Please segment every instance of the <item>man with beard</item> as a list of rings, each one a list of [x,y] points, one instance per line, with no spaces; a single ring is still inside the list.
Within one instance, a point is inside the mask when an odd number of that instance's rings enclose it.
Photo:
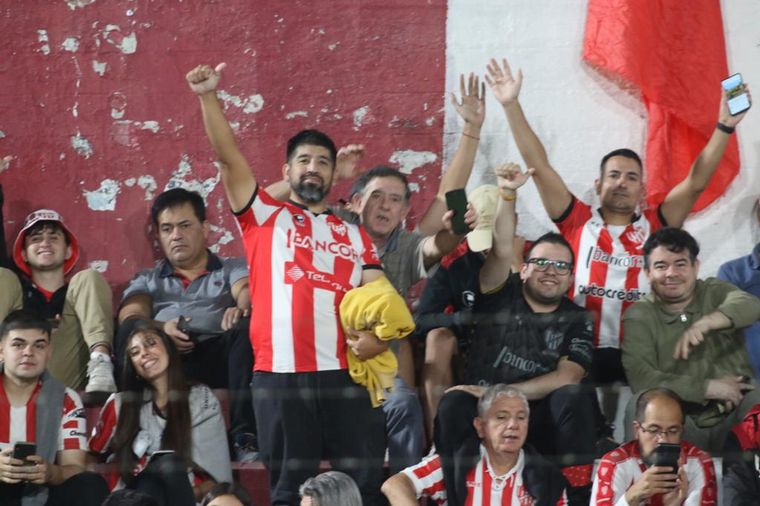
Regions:
[[[292,188],[287,203],[275,200],[261,187],[236,142],[216,95],[224,63],[214,69],[202,64],[187,74],[188,83],[199,99],[207,136],[222,165],[221,176],[232,211],[240,226],[250,272],[250,290],[253,309],[250,334],[256,361],[252,386],[262,458],[270,473],[271,504],[299,504],[298,485],[317,474],[321,458],[329,458],[333,469],[345,472],[356,481],[366,505],[383,503],[380,487],[383,479],[384,417],[381,409],[372,408],[368,391],[352,381],[347,369],[347,343],[337,315],[340,302],[347,291],[383,277],[383,271],[371,240],[360,226],[348,224],[330,212],[325,199],[334,175],[337,151],[330,137],[316,130],[303,130],[289,140],[282,172]],[[351,337],[357,341],[351,350],[364,359],[388,349],[371,331],[356,331]]]
[[[173,187],[157,196],[151,208],[151,217],[164,257],[155,267],[141,271],[130,282],[122,296],[116,342],[117,363],[121,366],[127,358],[125,349],[128,338],[140,320],[149,319],[158,321],[182,355],[183,369],[187,377],[215,388],[227,388],[230,395],[230,433],[235,461],[250,461],[256,458],[255,424],[249,395],[253,361],[245,316],[249,314],[248,269],[243,259],[220,257],[210,252],[207,247],[209,228],[204,201],[199,193]],[[186,325],[180,324],[180,317],[184,319]]]
[[[549,233],[537,239],[528,252],[519,273],[509,274],[513,252],[515,192],[529,177],[516,166],[511,164],[497,169],[498,185],[501,196],[495,217],[493,245],[480,272],[480,286],[475,301],[470,329],[471,346],[464,373],[464,385],[453,387],[441,400],[435,425],[435,445],[441,458],[449,504],[464,504],[467,463],[477,453],[478,439],[471,422],[478,398],[490,384],[506,383],[522,391],[530,402],[531,413],[528,440],[541,454],[558,458],[562,463],[562,471],[569,483],[568,496],[571,504],[587,504],[590,493],[592,463],[594,454],[596,400],[593,389],[580,383],[591,367],[593,346],[591,340],[592,326],[590,314],[564,296],[572,280],[573,254],[568,242],[559,234]]]
[[[591,505],[621,505],[640,506],[659,503],[664,506],[679,506],[684,504],[696,506],[714,506],[717,501],[717,488],[715,470],[710,455],[683,439],[684,415],[679,396],[667,388],[654,388],[642,393],[636,404],[636,415],[632,425],[635,438],[604,455],[599,464],[594,482]],[[661,443],[680,445],[677,471],[671,467],[654,464],[653,453]],[[736,505],[732,501],[725,504]]]

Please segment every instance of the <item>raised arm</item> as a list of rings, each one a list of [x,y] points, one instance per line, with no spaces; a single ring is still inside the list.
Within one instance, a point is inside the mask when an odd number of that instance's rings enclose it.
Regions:
[[[491,59],[487,67],[487,73],[485,78],[494,96],[502,106],[517,146],[526,165],[535,169],[534,179],[544,206],[551,219],[559,219],[572,203],[572,195],[562,179],[550,164],[545,149],[540,140],[530,126],[523,112],[518,100],[523,78],[522,71],[518,70],[514,76],[505,58],[500,66],[495,59]]]
[[[454,233],[452,220],[455,212],[449,210],[444,213],[442,221],[442,229],[435,234],[424,238],[422,248],[423,262],[425,269],[430,269],[436,264],[446,255],[453,251],[461,241],[463,237]],[[474,229],[477,223],[478,216],[472,204],[468,203],[467,210],[465,214],[464,219],[470,230]]]
[[[458,101],[454,93],[451,94],[451,102],[458,115],[465,121],[457,149],[447,169],[442,175],[437,194],[418,224],[418,231],[424,235],[432,235],[441,230],[441,220],[446,211],[445,194],[449,191],[465,187],[470,176],[479,144],[481,127],[485,118],[485,85],[479,81],[478,77],[471,73],[468,78],[466,87],[464,75],[460,75],[460,89],[461,101]]]
[[[232,211],[238,211],[242,209],[249,203],[257,184],[250,167],[238,147],[232,130],[223,112],[216,95],[216,90],[221,77],[221,73],[227,64],[222,63],[213,68],[207,65],[200,65],[188,73],[186,77],[191,89],[199,96],[206,134],[215,152],[221,163],[221,176]]]
[[[732,134],[725,131],[716,126],[708,142],[693,163],[687,176],[668,193],[661,206],[661,211],[668,225],[675,227],[681,227],[696,201],[707,186],[712,176],[719,165]],[[735,116],[730,115],[727,104],[727,94],[723,89],[717,122],[732,131],[740,123],[746,114],[745,112]]]
[[[513,243],[515,231],[515,203],[517,196],[517,189],[525,183],[535,171],[531,167],[527,172],[523,172],[518,164],[509,163],[496,168],[497,184],[501,197],[497,205],[493,233],[493,245],[479,274],[480,289],[482,293],[488,293],[504,284],[509,275],[513,254]]]

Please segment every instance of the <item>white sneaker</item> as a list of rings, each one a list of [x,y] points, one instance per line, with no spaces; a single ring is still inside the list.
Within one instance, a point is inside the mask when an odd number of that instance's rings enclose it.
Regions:
[[[114,378],[114,370],[112,362],[100,356],[97,356],[89,360],[87,368],[88,382],[85,389],[86,392],[104,392],[111,393],[116,392],[116,386]]]

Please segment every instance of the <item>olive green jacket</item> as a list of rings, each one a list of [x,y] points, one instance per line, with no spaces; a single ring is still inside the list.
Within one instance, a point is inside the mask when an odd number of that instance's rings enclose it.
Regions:
[[[650,292],[626,311],[623,317],[624,338],[622,348],[622,360],[629,384],[635,393],[657,386],[667,387],[676,392],[685,402],[706,405],[705,395],[708,381],[728,375],[754,377],[748,357],[742,329],[760,319],[760,299],[716,278],[697,280],[694,297],[690,304],[681,312],[669,312],[654,293]],[[692,349],[687,360],[673,358],[676,343],[686,330],[700,318],[717,310],[724,314],[733,324],[732,328],[710,332],[702,343]]]

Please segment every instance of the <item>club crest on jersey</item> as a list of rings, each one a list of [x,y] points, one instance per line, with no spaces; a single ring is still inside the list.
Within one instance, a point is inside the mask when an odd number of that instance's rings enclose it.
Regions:
[[[303,215],[299,214],[294,214],[293,216],[293,220],[296,225],[300,226],[304,226],[305,224],[305,218]]]
[[[347,232],[347,228],[345,224],[343,223],[337,223],[331,222],[329,223],[330,227],[334,233],[340,236],[344,236]]]
[[[475,302],[475,296],[474,292],[468,290],[463,292],[462,293],[462,302],[465,307],[473,307]]]
[[[628,240],[635,244],[641,244],[646,241],[647,235],[644,229],[640,227],[636,227],[630,231],[625,234]]]

